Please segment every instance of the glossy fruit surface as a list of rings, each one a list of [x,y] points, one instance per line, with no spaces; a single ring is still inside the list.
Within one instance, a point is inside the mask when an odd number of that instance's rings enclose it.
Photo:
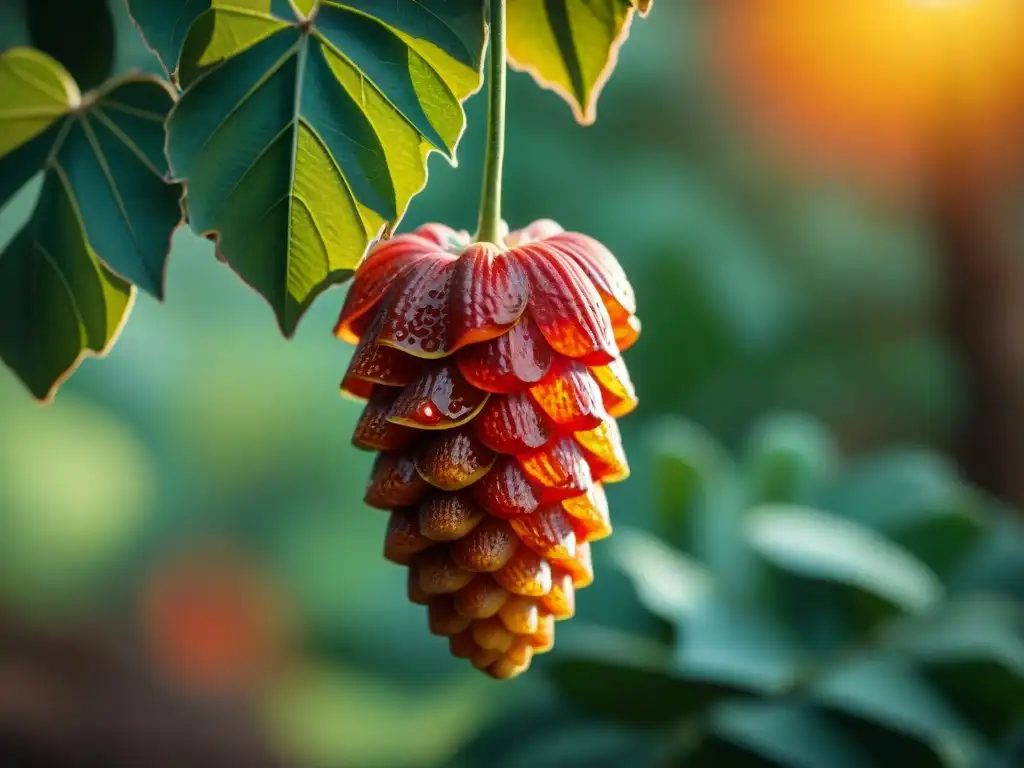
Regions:
[[[357,447],[378,452],[365,497],[370,506],[391,511],[383,553],[389,560],[409,568],[409,599],[427,607],[430,632],[449,638],[452,653],[497,678],[511,678],[528,669],[533,656],[553,647],[555,621],[573,616],[576,591],[593,582],[590,542],[609,536],[612,529],[603,484],[624,479],[630,474],[615,419],[635,409],[638,400],[620,353],[636,341],[640,330],[632,288],[614,256],[597,241],[543,220],[510,235],[503,246],[470,242],[468,235],[434,223],[376,245],[357,272],[335,330],[338,337],[357,346],[341,386],[345,395],[367,401],[352,441]]]

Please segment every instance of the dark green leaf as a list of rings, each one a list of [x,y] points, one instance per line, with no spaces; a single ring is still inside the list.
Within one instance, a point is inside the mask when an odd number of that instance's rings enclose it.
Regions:
[[[754,607],[732,603],[720,596],[711,594],[681,621],[675,666],[685,674],[695,675],[754,692],[767,693],[784,689],[795,680],[801,661],[801,648],[777,618]]]
[[[210,8],[212,0],[126,0],[130,15],[142,34],[147,44],[157,56],[167,73],[172,74],[177,70],[178,62],[184,40],[192,24],[200,14]]]
[[[982,590],[1006,595],[1024,601],[1024,524],[1015,513],[1000,515],[992,522],[984,539],[962,568],[958,570],[951,587],[960,593]]]
[[[803,579],[842,585],[878,598],[900,612],[916,613],[932,607],[942,597],[942,587],[934,573],[909,553],[866,528],[849,521],[809,508],[778,506],[765,506],[751,512],[748,522],[747,535],[751,546],[763,559],[777,569]]]
[[[461,748],[451,764],[456,768],[620,768],[627,765],[645,768],[654,764],[654,755],[659,749],[659,741],[652,734],[607,721],[599,721],[581,714],[567,711],[564,706],[539,704],[534,697],[527,708],[502,713],[496,721],[486,726]]]
[[[619,722],[648,727],[659,727],[676,723],[686,717],[702,711],[712,702],[722,697],[744,692],[736,687],[696,674],[683,674],[672,669],[669,651],[659,646],[632,638],[626,638],[594,629],[590,634],[587,646],[563,651],[551,666],[551,673],[559,687],[581,710]]]
[[[1015,729],[1003,742],[998,749],[996,754],[992,755],[992,759],[985,763],[981,768],[1018,768],[1024,764],[1024,722],[1020,722]]]
[[[0,255],[0,359],[17,374],[36,398],[46,401],[86,353],[104,354],[113,344],[132,303],[131,287],[109,271],[96,257],[86,239],[70,193],[60,176],[51,173],[47,179],[33,218]]]
[[[220,255],[273,307],[283,333],[291,336],[305,311],[322,291],[347,279],[384,226],[401,218],[410,200],[426,183],[425,155],[437,149],[452,157],[465,124],[461,101],[478,87],[484,33],[482,0],[420,0],[408,3],[391,0],[321,1],[307,20],[313,2],[289,4],[283,0],[219,0],[199,18],[186,39],[180,66],[181,82],[189,87],[170,117],[168,152],[175,177],[189,182],[189,222],[197,232],[217,238]]]
[[[82,90],[92,89],[103,83],[112,72],[115,56],[115,29],[107,0],[29,0],[26,6],[28,30],[34,47],[50,55],[64,66]]]
[[[621,531],[613,542],[613,552],[619,565],[632,581],[642,603],[673,626],[678,637],[674,666],[685,674],[716,681],[745,690],[765,692],[781,688],[793,680],[799,660],[800,648],[777,621],[754,607],[734,604],[714,587],[710,576],[699,566],[652,537],[636,531]]]
[[[956,503],[961,497],[963,486],[950,462],[937,454],[916,450],[899,450],[876,455],[859,463],[844,474],[822,501],[830,510],[851,518],[855,518],[872,525],[881,524],[895,517],[921,514],[921,510],[934,510]]]
[[[764,765],[773,768],[879,768],[877,764],[854,738],[837,724],[804,704],[728,702],[716,707],[711,715],[705,739],[684,764],[689,768],[759,768]]]
[[[509,52],[513,65],[532,74],[539,84],[558,93],[569,102],[579,122],[589,124],[596,119],[596,104],[601,90],[615,66],[619,47],[624,43],[635,11],[646,12],[650,0],[513,0],[508,7]]]
[[[938,616],[914,623],[902,629],[893,640],[893,646],[920,664],[937,687],[949,696],[951,701],[960,702],[962,715],[992,738],[999,738],[1024,716],[1024,612],[1019,605],[1004,600],[976,598],[970,601],[952,605]]]
[[[87,351],[101,353],[111,345],[130,305],[130,282],[162,297],[165,265],[172,233],[180,222],[180,188],[166,183],[167,166],[163,156],[163,121],[174,99],[158,80],[140,75],[117,79],[84,98],[67,72],[48,56],[32,49],[15,48],[0,55],[0,88],[6,100],[0,111],[0,205],[37,174],[45,174],[42,197],[31,221],[0,256],[2,321],[0,354],[38,398],[47,398]]]
[[[906,548],[943,577],[950,575],[979,543],[985,526],[985,520],[975,493],[960,480],[948,460],[935,454],[921,451],[900,451],[867,460],[853,470],[833,489],[824,502],[831,510],[870,526]]]
[[[841,664],[819,677],[809,691],[810,699],[819,706],[862,720],[919,742],[930,751],[939,756],[947,768],[971,768],[977,765],[985,747],[977,735],[939,693],[907,661],[891,656],[865,656]]]

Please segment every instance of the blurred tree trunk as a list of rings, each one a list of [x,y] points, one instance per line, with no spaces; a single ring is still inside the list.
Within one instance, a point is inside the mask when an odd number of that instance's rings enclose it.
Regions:
[[[946,174],[935,187],[932,200],[944,283],[944,323],[960,367],[963,396],[963,408],[954,453],[970,481],[1024,511],[1024,255],[1014,243],[1002,188],[970,174]]]
[[[56,632],[31,630],[0,618],[0,766],[22,768],[275,768],[278,764],[242,703],[206,700],[188,696],[163,683],[142,660],[136,648],[111,632],[90,628]]]

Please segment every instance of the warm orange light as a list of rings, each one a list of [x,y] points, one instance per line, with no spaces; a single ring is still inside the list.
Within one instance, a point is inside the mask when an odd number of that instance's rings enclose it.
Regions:
[[[937,163],[966,163],[999,173],[1021,157],[1024,139],[1024,1],[1016,0],[716,0],[713,49],[744,107],[749,108],[758,124],[781,136],[793,147],[817,161],[899,180],[935,173]]]

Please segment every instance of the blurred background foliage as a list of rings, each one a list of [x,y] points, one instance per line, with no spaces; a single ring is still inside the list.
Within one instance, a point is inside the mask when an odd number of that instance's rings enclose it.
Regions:
[[[550,664],[554,679],[576,710],[591,716],[572,722],[581,737],[613,725],[620,735],[611,742],[582,738],[570,752],[544,732],[502,717],[466,746],[461,756],[466,765],[539,766],[629,765],[639,750],[642,765],[859,767],[1020,765],[1019,727],[1024,708],[1024,524],[961,481],[947,461],[930,450],[888,450],[851,463],[843,462],[828,432],[808,417],[779,413],[761,420],[734,458],[711,435],[689,422],[666,418],[658,428],[651,454],[657,516],[651,532],[623,529],[608,547],[619,569],[631,579],[639,601],[659,619],[658,627],[592,628]]]
[[[678,624],[664,619],[689,582],[704,573],[677,549],[711,566],[712,580],[730,590],[770,585],[771,600],[759,606],[799,635],[797,666],[822,660],[864,631],[899,631],[898,617],[952,622],[954,635],[985,625],[1007,644],[995,674],[1009,701],[974,690],[928,695],[903,726],[886,730],[865,710],[844,714],[864,726],[827,739],[853,738],[870,760],[876,748],[958,767],[1007,735],[993,714],[976,737],[969,708],[986,702],[1011,725],[1024,691],[1020,621],[1011,602],[1024,596],[1019,524],[979,491],[969,491],[945,458],[965,414],[964,372],[941,324],[943,278],[933,222],[913,202],[851,184],[839,174],[808,173],[778,153],[736,109],[711,55],[710,3],[665,1],[635,28],[591,128],[578,128],[562,102],[521,75],[511,75],[506,217],[514,227],[545,216],[601,239],[617,254],[634,284],[645,332],[627,358],[641,397],[641,409],[622,424],[635,476],[610,490],[614,521],[625,533],[596,549],[597,582],[582,598],[555,651],[514,684],[496,685],[449,658],[446,643],[429,635],[422,610],[406,601],[403,572],[380,557],[385,519],[360,502],[370,458],[348,446],[359,407],[339,397],[336,387],[351,351],[329,333],[345,289],[330,292],[310,311],[293,342],[282,341],[263,302],[212,256],[212,245],[183,230],[174,239],[165,305],[143,295],[111,356],[84,364],[50,408],[38,408],[8,375],[0,376],[0,616],[27,639],[0,645],[0,738],[38,715],[1,678],[42,648],[32,637],[85,636],[124,655],[190,701],[244,712],[268,761],[312,768],[443,765],[640,765],[695,749],[694,762],[760,754],[763,764],[808,768],[891,764],[791,757],[757,741],[802,728],[783,719],[803,704],[764,693],[787,690],[760,644],[717,659],[742,680],[695,683],[671,670]],[[433,219],[471,230],[476,218],[486,105],[474,97],[456,170],[433,155],[429,189],[415,200],[402,229]],[[784,519],[800,545],[759,534],[764,562],[750,559],[743,510],[763,502],[811,505],[843,519]],[[159,69],[116,1],[116,69]],[[31,209],[31,189],[0,212],[0,244],[8,240]],[[755,692],[755,705],[791,708],[760,711],[711,709],[723,690]],[[3,46],[24,40],[18,5],[3,3],[0,12]],[[628,702],[650,730],[601,707],[610,694]],[[263,765],[224,746],[214,765]],[[756,616],[734,607],[724,626],[750,624]],[[946,601],[986,592],[1011,603]],[[857,460],[848,473],[837,469],[843,455]],[[127,693],[115,705],[136,711]],[[81,695],[97,696],[83,676]]]

